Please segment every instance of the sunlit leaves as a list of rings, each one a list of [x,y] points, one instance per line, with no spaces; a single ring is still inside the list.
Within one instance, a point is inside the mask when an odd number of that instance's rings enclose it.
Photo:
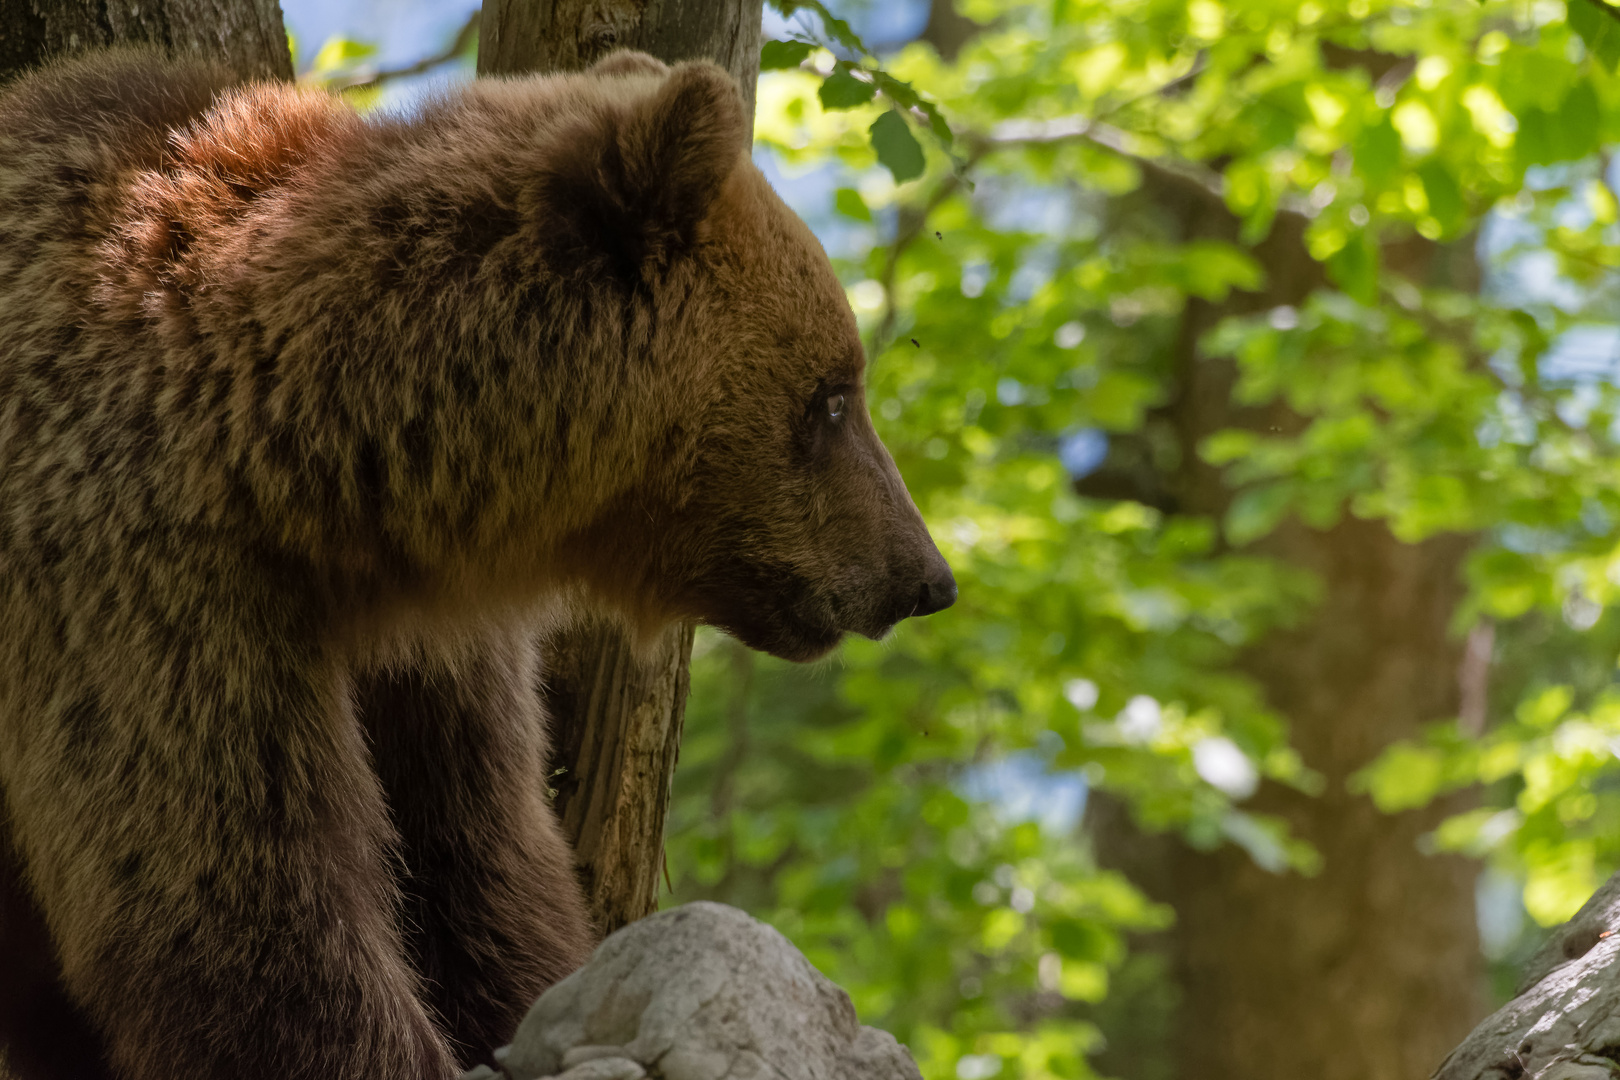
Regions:
[[[1109,990],[1125,933],[1165,914],[1087,861],[1067,827],[1020,818],[982,786],[987,770],[1018,767],[1028,785],[1082,783],[1123,800],[1137,820],[1204,846],[1235,844],[1267,870],[1308,873],[1323,858],[1242,801],[1255,778],[1315,793],[1325,782],[1289,747],[1283,724],[1234,665],[1244,648],[1309,611],[1321,583],[1261,555],[1272,532],[1290,522],[1328,529],[1347,515],[1382,520],[1403,541],[1460,533],[1476,537],[1455,627],[1498,626],[1489,727],[1464,733],[1451,717],[1365,772],[1354,789],[1392,813],[1483,782],[1487,804],[1444,825],[1432,840],[1524,875],[1527,906],[1541,920],[1567,912],[1620,855],[1620,797],[1611,793],[1620,711],[1610,697],[1620,636],[1620,496],[1612,368],[1570,374],[1568,333],[1612,325],[1620,251],[1615,192],[1599,152],[1620,140],[1620,79],[1582,5],[1328,0],[1259,5],[1208,0],[1072,0],[1054,5],[975,0],[963,9],[988,28],[950,64],[919,43],[875,59],[850,46],[839,23],[803,21],[819,49],[773,45],[756,138],[790,170],[827,170],[825,201],[804,211],[847,240],[840,263],[870,355],[867,392],[874,419],[963,586],[959,605],[880,644],[853,642],[813,678],[764,661],[745,674],[721,646],[702,650],[670,863],[681,894],[735,897],[771,915],[877,1019],[910,1041],[929,1079],[1082,1077],[1094,1033],[1075,1008]],[[1182,446],[1163,417],[1186,383],[1173,362],[1187,312],[1224,301],[1247,313],[1203,334],[1196,363],[1231,366],[1233,404],[1278,419]],[[1188,512],[1165,485],[1195,454],[1222,473],[1233,496],[1218,516]],[[1065,467],[1082,445],[1098,497],[1078,497]],[[1223,205],[1239,225],[1216,236],[1191,226]],[[1276,260],[1276,242],[1298,236],[1310,259]],[[1555,289],[1516,285],[1523,258]]]
[[[879,115],[869,126],[870,143],[880,163],[889,169],[897,184],[921,175],[925,166],[924,152],[902,114],[912,114],[947,150],[954,140],[950,126],[932,99],[918,92],[912,84],[895,77],[870,53],[846,21],[837,17],[820,0],[772,0],[771,6],[786,17],[807,13],[815,17],[808,38],[767,42],[762,50],[761,71],[807,68],[822,41],[856,58],[834,58],[824,51],[820,54],[830,62],[813,67],[822,79],[816,95],[822,107],[829,110],[854,110],[880,97],[896,110]]]
[[[315,77],[321,77],[350,68],[360,62],[376,55],[377,49],[374,44],[354,40],[340,36],[334,36],[326,41],[318,51],[313,60],[310,74]]]

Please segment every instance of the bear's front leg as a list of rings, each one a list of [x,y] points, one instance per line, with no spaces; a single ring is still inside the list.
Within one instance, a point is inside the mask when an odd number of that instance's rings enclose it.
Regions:
[[[4,825],[0,823],[0,1080],[110,1080],[111,1074],[104,1055],[100,1036],[62,986],[49,933],[21,877],[21,867]]]
[[[464,1065],[490,1061],[489,1050],[508,1041],[537,995],[583,963],[598,938],[589,922],[570,851],[560,834],[546,792],[546,732],[538,694],[538,656],[525,631],[487,635],[476,647],[440,662],[371,673],[356,678],[357,699],[403,846],[408,948],[425,984],[427,996]]]
[[[286,593],[265,599],[252,619],[242,609],[254,596],[253,582],[211,573],[199,594],[168,595],[142,612],[127,588],[109,617],[38,620],[39,637],[65,646],[8,686],[6,695],[4,778],[11,828],[27,882],[54,938],[66,986],[100,1029],[116,1073],[127,1080],[170,1080],[183,1076],[256,1080],[442,1080],[455,1074],[450,1052],[421,1005],[398,928],[398,896],[386,864],[393,837],[342,670],[317,643],[319,626]]]

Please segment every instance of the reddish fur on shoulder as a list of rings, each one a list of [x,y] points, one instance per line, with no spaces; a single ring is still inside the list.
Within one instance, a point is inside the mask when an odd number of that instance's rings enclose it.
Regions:
[[[140,172],[129,185],[123,217],[102,256],[110,270],[96,296],[109,311],[125,318],[162,316],[159,306],[207,286],[201,250],[214,259],[239,259],[247,256],[253,237],[237,227],[254,203],[288,182],[312,154],[329,149],[346,134],[355,134],[360,118],[334,99],[288,87],[266,85],[224,92],[207,114],[172,134],[162,169]]]

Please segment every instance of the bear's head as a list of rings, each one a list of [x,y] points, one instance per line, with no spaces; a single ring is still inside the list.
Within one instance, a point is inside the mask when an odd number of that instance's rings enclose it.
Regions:
[[[591,537],[602,549],[642,546],[596,564],[614,566],[615,581],[597,584],[654,624],[670,617],[696,618],[717,625],[754,647],[796,661],[828,652],[847,631],[878,639],[905,617],[935,613],[955,602],[957,586],[869,417],[864,390],[865,355],[845,293],[816,237],[776,194],[748,156],[748,122],[735,84],[723,70],[706,63],[666,66],[644,55],[618,53],[591,72],[616,83],[614,111],[597,123],[593,150],[555,169],[548,199],[570,222],[548,240],[569,264],[595,257],[592,274],[617,279],[631,302],[630,321],[649,321],[647,357],[661,391],[647,476],[623,501],[616,522]]]

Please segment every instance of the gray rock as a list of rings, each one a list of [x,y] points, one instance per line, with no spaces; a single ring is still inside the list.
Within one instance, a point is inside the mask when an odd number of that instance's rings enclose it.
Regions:
[[[602,943],[586,966],[549,990],[530,1011],[500,1062],[510,1080],[637,1080],[647,1074],[667,1080],[921,1080],[915,1062],[889,1034],[860,1026],[846,993],[821,975],[779,932],[736,909],[704,901],[655,915],[623,929]]]
[[[582,1045],[573,1047],[564,1054],[562,1060],[562,1066],[566,1071],[584,1063],[605,1058],[624,1059],[624,1048],[619,1046]]]
[[[556,1080],[641,1080],[647,1075],[645,1069],[633,1060],[621,1057],[598,1058],[587,1061],[562,1073]]]

